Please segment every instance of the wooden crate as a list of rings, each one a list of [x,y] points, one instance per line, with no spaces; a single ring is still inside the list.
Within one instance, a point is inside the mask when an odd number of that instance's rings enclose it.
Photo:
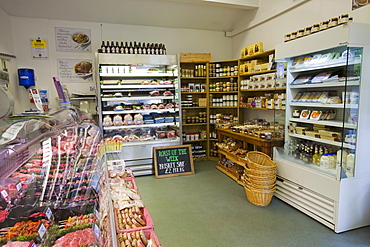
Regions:
[[[181,53],[180,56],[180,62],[207,62],[211,61],[211,53]]]

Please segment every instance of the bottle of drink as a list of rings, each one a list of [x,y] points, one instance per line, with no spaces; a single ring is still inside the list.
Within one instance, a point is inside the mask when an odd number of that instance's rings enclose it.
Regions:
[[[108,40],[107,42],[106,49],[106,53],[110,53],[111,52],[111,48]]]
[[[120,53],[120,47],[118,41],[116,41],[115,49],[115,53],[118,53],[116,54]]]
[[[124,53],[127,54],[129,54],[129,48],[127,42],[125,42],[125,49]]]
[[[116,48],[114,44],[114,40],[113,42],[112,40],[110,50],[111,53],[115,53],[116,52]]]
[[[101,45],[100,52],[102,53],[106,53],[106,48],[105,43],[103,40]]]
[[[141,44],[142,43],[138,42],[138,47],[137,52],[138,54],[142,54],[142,49]]]
[[[154,55],[155,55],[155,48],[153,43],[152,42],[150,47],[151,49],[151,54]]]
[[[142,49],[142,54],[147,54],[147,50],[145,42],[143,42]]]
[[[159,45],[159,55],[163,55],[163,45],[161,42]]]
[[[155,55],[159,55],[159,50],[157,42],[154,46],[155,54]]]
[[[328,155],[329,159],[329,167],[327,167],[331,169],[335,168],[335,159],[333,153],[329,153]]]
[[[138,54],[138,49],[136,41],[134,41],[133,54]]]
[[[346,170],[347,157],[349,153],[344,149],[340,149],[337,151],[337,155],[336,164],[339,168],[341,166],[345,172]]]
[[[352,177],[354,176],[355,156],[355,150],[351,149],[349,154],[347,156],[346,169],[346,173],[347,177]]]
[[[166,55],[166,49],[164,43],[162,48],[163,50],[163,55]]]
[[[125,48],[123,43],[122,40],[119,48],[119,52],[120,54],[124,54],[125,50]]]
[[[312,164],[314,165],[318,165],[320,162],[320,158],[319,151],[317,146],[315,146],[314,155],[312,157]]]
[[[129,49],[129,54],[134,54],[134,48],[132,42],[130,42]]]
[[[329,168],[329,159],[328,154],[323,154],[323,155],[320,159],[320,167],[325,169]]]

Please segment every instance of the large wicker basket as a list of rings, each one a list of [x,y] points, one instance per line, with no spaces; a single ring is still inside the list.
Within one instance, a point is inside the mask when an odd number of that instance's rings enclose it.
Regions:
[[[256,169],[261,170],[259,169],[266,170],[276,170],[277,165],[276,162],[272,161],[270,157],[270,156],[267,155],[261,152],[255,151],[251,151],[247,153],[247,167],[250,169]]]
[[[270,203],[272,199],[273,195],[275,191],[275,188],[271,189],[264,190],[262,189],[255,189],[250,187],[244,186],[246,195],[248,200],[248,201],[257,206],[268,206]]]

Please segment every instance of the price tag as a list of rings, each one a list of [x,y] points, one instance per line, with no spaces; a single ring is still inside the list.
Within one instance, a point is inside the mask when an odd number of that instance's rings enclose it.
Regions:
[[[95,237],[98,241],[99,243],[100,241],[100,232],[101,232],[99,227],[95,224],[93,224],[93,232]]]
[[[1,194],[6,202],[10,201],[10,198],[6,190],[2,190],[1,193]]]
[[[17,184],[16,185],[17,190],[19,193],[22,189],[22,184],[24,183],[20,182]]]
[[[38,228],[38,233],[41,239],[43,239],[43,238],[45,235],[47,231],[47,230],[43,223],[40,223],[39,227]]]
[[[49,221],[53,221],[54,219],[53,213],[52,212],[50,208],[48,206],[45,213],[47,217],[49,220]]]
[[[31,241],[28,247],[36,247],[36,244],[34,242],[33,240],[32,243]]]

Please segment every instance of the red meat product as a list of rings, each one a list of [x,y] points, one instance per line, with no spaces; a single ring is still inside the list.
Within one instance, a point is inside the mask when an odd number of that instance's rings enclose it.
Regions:
[[[64,247],[68,246],[73,247],[78,247],[82,245],[90,245],[98,242],[94,236],[91,228],[87,228],[87,229],[77,231],[69,233],[55,241],[55,243],[54,247]]]
[[[28,247],[29,246],[31,242],[25,241],[8,241],[6,245],[3,245],[3,247],[26,247],[24,246]]]
[[[8,210],[1,210],[0,213],[0,222],[4,221],[6,218],[8,214]]]
[[[158,107],[160,109],[165,109],[165,105],[163,104],[159,104]]]
[[[165,107],[165,109],[169,109],[174,108],[174,105],[172,103],[168,103]]]
[[[170,91],[166,91],[162,94],[165,96],[171,96],[174,94]]]
[[[175,131],[173,130],[169,131],[167,131],[166,134],[167,134],[167,138],[174,138],[175,136]]]
[[[151,108],[151,106],[146,104],[146,105],[143,106],[145,110],[150,110]]]
[[[160,92],[156,90],[154,91],[149,92],[150,96],[159,96],[160,94]]]

